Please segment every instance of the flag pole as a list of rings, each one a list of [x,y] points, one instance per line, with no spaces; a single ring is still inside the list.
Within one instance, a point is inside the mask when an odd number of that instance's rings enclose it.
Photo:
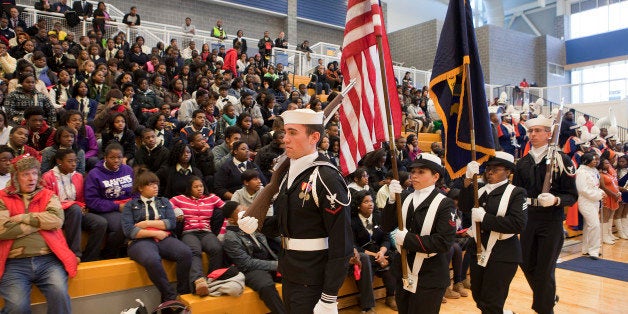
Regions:
[[[466,72],[465,84],[466,90],[466,97],[469,108],[468,111],[468,116],[470,128],[471,159],[472,161],[476,161],[477,158],[476,153],[475,130],[474,121],[472,94],[471,84],[469,76],[470,76],[470,67],[469,63],[465,63],[464,71]],[[481,223],[476,221],[475,228],[476,249],[478,260],[481,255],[482,251],[481,232]],[[478,190],[478,175],[474,174],[473,179],[472,177],[474,196],[474,206],[475,208],[479,207]]]
[[[385,106],[388,125],[388,135],[390,143],[391,155],[391,165],[394,179],[399,181],[399,176],[397,162],[397,151],[393,128],[393,122],[390,105],[388,89],[386,68],[383,53],[383,43],[381,34],[376,34],[377,44],[377,48],[379,57],[380,69],[382,74],[381,78],[382,82]],[[404,282],[404,286],[408,285],[407,251],[402,247],[400,254],[401,258],[402,281]],[[403,220],[400,195],[398,194],[395,198],[395,202],[398,226],[399,230],[403,230],[404,225]]]

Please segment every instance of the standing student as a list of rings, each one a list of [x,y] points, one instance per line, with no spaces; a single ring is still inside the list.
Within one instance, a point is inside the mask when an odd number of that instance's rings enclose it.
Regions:
[[[525,228],[527,217],[526,191],[509,183],[508,179],[515,167],[514,162],[514,156],[505,152],[498,151],[495,156],[490,158],[485,164],[486,168],[484,175],[486,184],[478,190],[479,200],[479,207],[474,207],[474,195],[472,179],[475,174],[479,174],[479,164],[473,160],[467,167],[466,178],[460,196],[460,209],[467,212],[471,211],[472,223],[481,222],[481,230],[475,230],[476,235],[479,231],[482,242],[482,254],[478,259],[476,241],[470,241],[467,254],[471,254],[471,262],[470,266],[472,296],[478,308],[484,313],[505,313],[503,308],[508,294],[510,284],[522,259],[520,242],[518,236]]]
[[[527,192],[528,220],[525,230],[521,235],[522,254],[523,260],[521,267],[533,292],[533,300],[532,309],[541,314],[553,313],[553,308],[557,300],[556,291],[555,273],[556,263],[564,241],[563,228],[564,207],[573,205],[576,201],[578,194],[575,182],[573,166],[570,159],[563,153],[559,151],[555,157],[557,167],[551,171],[552,179],[550,191],[543,193],[542,189],[547,166],[547,156],[551,134],[552,120],[540,115],[536,118],[526,121],[531,147],[529,153],[518,161],[513,175],[513,185],[524,188]]]
[[[278,196],[273,205],[275,215],[266,219],[262,231],[268,236],[282,235],[283,248],[278,270],[283,276],[283,298],[287,311],[291,313],[337,313],[337,295],[346,275],[349,260],[353,255],[352,231],[350,225],[349,193],[343,178],[335,167],[317,151],[317,144],[324,132],[322,111],[318,113],[308,109],[298,109],[282,113],[286,135],[284,139],[287,157],[290,158],[290,168],[279,188]],[[243,217],[238,222],[240,229],[250,234],[257,229],[257,221],[253,225],[243,224],[242,220],[257,220],[251,217]]]
[[[397,230],[392,236],[399,251],[403,247],[407,252],[408,283],[404,284],[401,278],[397,277],[396,302],[399,313],[438,313],[447,287],[450,285],[448,253],[453,243],[455,235],[455,206],[452,200],[439,193],[434,185],[444,176],[445,171],[438,156],[427,153],[420,153],[410,166],[410,178],[414,189],[413,193],[403,192],[402,198],[403,231]],[[402,192],[402,187],[398,180],[391,180],[389,187],[391,194],[383,215],[383,230],[388,233],[398,226],[395,202],[397,195]],[[392,267],[401,275],[401,266],[397,259]]]

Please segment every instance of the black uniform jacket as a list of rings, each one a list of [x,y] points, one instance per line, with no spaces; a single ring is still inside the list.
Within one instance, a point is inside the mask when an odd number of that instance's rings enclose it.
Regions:
[[[563,207],[573,205],[577,200],[578,194],[575,182],[575,175],[564,172],[558,174],[553,172],[553,179],[550,190],[550,193],[560,198],[560,205],[550,207],[528,206],[528,216],[529,220],[551,221],[562,221],[564,216],[564,211]],[[537,198],[541,192],[544,180],[546,169],[546,159],[545,157],[536,165],[532,156],[529,154],[522,158],[517,162],[513,178],[513,185],[526,189],[528,198]],[[560,152],[564,164],[567,168],[571,167],[571,172],[573,173],[573,165],[568,156]]]
[[[505,215],[501,217],[496,216],[501,199],[508,184],[504,184],[489,193],[481,195],[479,201],[479,205],[485,209],[486,213],[481,224],[481,239],[484,247],[486,248],[491,231],[507,234],[516,234],[505,240],[498,240],[492,250],[489,261],[494,261],[520,263],[522,262],[521,244],[517,235],[524,231],[527,220],[527,212],[525,203],[526,193],[524,189],[519,187],[515,187],[510,197]],[[470,212],[474,204],[473,194],[474,194],[472,185],[462,190],[460,195],[459,208],[463,211]],[[476,252],[476,241],[469,241],[470,245],[468,249],[471,256],[475,256]]]
[[[282,235],[286,237],[299,239],[328,238],[329,249],[324,251],[307,251],[283,250],[279,260],[279,272],[283,275],[283,279],[297,284],[310,285],[323,285],[322,292],[328,295],[336,296],[346,276],[349,258],[353,255],[353,242],[350,223],[350,208],[335,202],[332,207],[329,200],[327,191],[320,179],[342,204],[348,204],[348,190],[344,180],[336,169],[328,166],[318,166],[320,178],[316,180],[316,189],[318,197],[319,206],[314,202],[311,191],[307,186],[311,174],[316,167],[311,167],[297,176],[289,188],[286,180],[282,183],[276,199],[273,204],[274,216],[265,220],[262,232],[268,236],[275,236]],[[320,154],[317,160],[330,161]],[[305,193],[310,196],[304,198]]]
[[[438,253],[435,256],[425,259],[418,275],[419,279],[418,287],[426,288],[444,288],[448,286],[450,282],[449,273],[449,260],[447,255],[454,241],[456,228],[455,219],[455,209],[453,200],[446,198],[441,202],[437,210],[436,216],[430,234],[425,236],[420,236],[423,223],[429,207],[432,202],[439,191],[435,188],[432,192],[422,203],[417,206],[411,201],[409,205],[408,213],[406,217],[406,224],[408,231],[404,241],[404,247],[408,253],[408,265],[412,267],[414,260],[415,252],[424,253]],[[398,226],[397,221],[396,204],[388,204],[385,208],[383,215],[383,230],[388,233]],[[412,193],[402,193],[402,201],[407,197],[412,197]]]
[[[353,215],[351,222],[351,226],[353,233],[355,247],[359,252],[363,252],[366,250],[377,253],[381,247],[385,247],[389,251],[391,243],[390,240],[389,233],[383,231],[381,227],[381,214],[377,209],[372,214],[373,234],[369,234],[358,214]]]

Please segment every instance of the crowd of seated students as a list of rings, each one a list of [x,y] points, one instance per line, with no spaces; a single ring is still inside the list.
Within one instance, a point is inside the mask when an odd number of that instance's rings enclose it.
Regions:
[[[141,35],[130,44],[122,32],[109,39],[94,31],[74,42],[74,35],[56,27],[48,29],[45,22],[39,21],[36,26],[44,31],[37,41],[31,39],[22,26],[11,26],[18,40],[12,44],[0,37],[0,91],[4,94],[0,116],[0,183],[10,181],[11,160],[29,157],[40,162],[43,182],[58,197],[65,220],[63,226],[68,248],[80,262],[128,256],[143,265],[166,302],[183,293],[208,294],[207,282],[203,279],[207,273],[233,263],[246,275],[247,285],[257,291],[268,307],[281,312],[273,282],[277,281],[277,256],[275,239],[266,239],[261,234],[248,235],[238,230],[237,214],[250,205],[271,176],[276,157],[283,153],[283,128],[280,113],[300,107],[321,111],[326,103],[307,93],[305,84],[294,89],[280,65],[268,64],[265,53],[273,40],[260,40],[263,57],[239,58],[237,71],[225,70],[219,50],[197,50],[191,41],[188,47],[190,58],[185,58],[174,40],[166,47],[161,43],[147,55]],[[352,214],[355,253],[349,273],[357,279],[361,294],[360,305],[365,312],[373,310],[372,276],[383,277],[387,306],[396,309],[390,264],[395,248],[389,235],[379,231],[379,217],[388,197],[392,153],[386,146],[365,156],[347,182],[353,195]],[[594,145],[586,145],[592,140],[576,141],[578,147],[569,152],[575,160],[591,149],[607,160],[600,167],[607,195],[605,229],[614,212],[621,238],[628,238],[626,182],[628,163],[613,138],[600,135]],[[401,102],[407,117],[406,127],[417,126],[416,131],[439,131],[442,127],[426,89],[416,89],[407,74],[398,87]],[[468,239],[462,233],[451,251],[454,268],[454,285],[445,293],[447,298],[466,296],[468,259],[463,252]],[[402,186],[412,189],[405,169],[421,152],[416,133],[396,139],[397,160]],[[339,167],[340,129],[337,114],[326,127],[318,151]],[[339,87],[337,64],[330,64],[327,69],[321,64],[317,69],[316,94]],[[163,258],[177,261],[177,289],[169,285],[159,261]],[[459,182],[444,177],[438,187],[454,199]],[[431,153],[444,157],[442,145],[433,143]],[[202,269],[201,252],[209,255],[209,270]],[[459,229],[470,226],[470,218],[461,214]],[[87,246],[80,250],[82,231],[88,232]],[[612,234],[605,230],[604,243],[613,243]]]

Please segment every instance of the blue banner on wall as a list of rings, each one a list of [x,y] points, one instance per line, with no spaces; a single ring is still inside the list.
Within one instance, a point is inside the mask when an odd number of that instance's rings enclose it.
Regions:
[[[566,61],[567,65],[606,59],[628,55],[628,33],[628,29],[624,29],[605,33],[576,39],[566,41]]]

